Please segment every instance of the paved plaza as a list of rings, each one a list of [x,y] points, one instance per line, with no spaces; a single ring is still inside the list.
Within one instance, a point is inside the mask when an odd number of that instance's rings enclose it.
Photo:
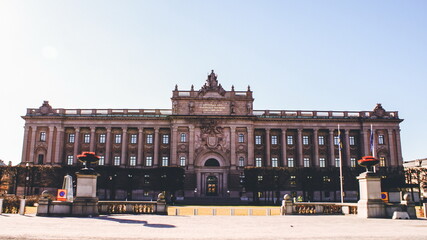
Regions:
[[[2,214],[0,218],[0,239],[246,239],[377,239],[427,239],[427,219],[407,220],[375,219],[362,219],[355,216],[171,216],[149,215],[125,215],[103,216],[92,218],[58,217],[38,217],[33,214],[26,215],[10,214]]]

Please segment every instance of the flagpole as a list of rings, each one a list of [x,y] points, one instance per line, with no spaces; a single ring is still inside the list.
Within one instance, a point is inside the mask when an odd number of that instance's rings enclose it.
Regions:
[[[342,146],[341,139],[340,127],[338,123],[338,138],[339,142],[338,146],[339,152],[339,159],[340,177],[340,189],[341,203],[344,203],[344,198],[343,181],[342,162],[342,157],[341,144]]]
[[[370,142],[371,152],[372,155],[375,159],[375,135],[373,131],[373,126],[371,123],[371,135],[370,139],[371,143]],[[376,168],[375,166],[373,167],[374,173],[376,172]]]

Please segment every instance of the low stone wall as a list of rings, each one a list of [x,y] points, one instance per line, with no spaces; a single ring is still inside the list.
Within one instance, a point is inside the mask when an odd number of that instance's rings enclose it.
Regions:
[[[163,214],[167,214],[166,203],[162,202],[144,201],[98,201],[98,210],[100,214]]]
[[[290,201],[286,203],[286,205],[281,207],[281,211],[282,215],[322,215],[353,214],[357,214],[357,204],[355,203],[341,204],[343,203],[336,203],[314,202],[300,202],[294,203]]]

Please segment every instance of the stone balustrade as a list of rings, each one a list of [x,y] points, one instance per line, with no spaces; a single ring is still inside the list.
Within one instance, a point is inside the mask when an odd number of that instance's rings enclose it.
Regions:
[[[166,214],[166,205],[164,202],[142,201],[98,201],[98,210],[100,214]]]
[[[351,214],[357,214],[357,203],[336,203],[314,202],[302,202],[292,203],[292,201],[286,202],[286,207],[282,207],[282,215],[327,215],[342,214],[346,215]]]

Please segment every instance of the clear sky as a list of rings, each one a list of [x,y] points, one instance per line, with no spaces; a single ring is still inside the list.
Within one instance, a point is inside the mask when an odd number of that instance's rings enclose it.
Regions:
[[[403,160],[427,158],[427,65],[427,0],[346,1],[338,0],[222,1],[176,0],[166,1],[93,1],[42,1],[0,0],[0,135],[0,159],[18,164],[21,160],[24,122],[22,118],[28,108],[38,108],[45,99],[55,108],[171,108],[170,97],[176,83],[181,90],[189,90],[192,84],[199,90],[212,68],[217,73],[219,82],[229,91],[234,84],[236,90],[245,90],[249,84],[255,96],[254,109],[291,110],[371,110],[380,102],[387,111],[398,111],[404,121],[401,125]]]

